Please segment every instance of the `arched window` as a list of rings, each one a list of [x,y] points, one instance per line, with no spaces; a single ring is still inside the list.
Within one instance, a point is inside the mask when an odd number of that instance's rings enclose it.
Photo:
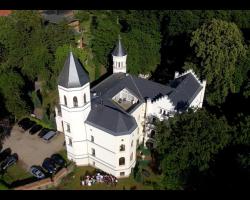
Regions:
[[[84,94],[84,104],[86,104],[86,94]]]
[[[121,145],[120,146],[120,151],[125,151],[125,145],[123,144]]]
[[[64,103],[66,107],[67,105],[67,99],[65,95],[64,97]]]
[[[119,165],[122,166],[120,165],[125,165],[125,159],[126,158],[123,157],[119,158]]]
[[[76,96],[74,96],[73,99],[73,103],[74,107],[78,107],[78,101]]]

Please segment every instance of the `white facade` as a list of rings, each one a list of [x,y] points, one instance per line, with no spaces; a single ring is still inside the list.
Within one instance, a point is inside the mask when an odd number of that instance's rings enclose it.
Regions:
[[[56,107],[56,118],[57,130],[64,133],[68,159],[73,160],[78,166],[85,165],[90,165],[100,169],[117,177],[128,177],[131,173],[131,169],[135,166],[136,160],[136,150],[139,145],[150,139],[150,134],[154,127],[148,120],[150,118],[155,117],[162,120],[172,116],[176,112],[175,107],[170,98],[166,94],[155,99],[147,99],[133,110],[127,113],[135,119],[137,126],[132,133],[123,135],[113,135],[107,132],[102,129],[92,125],[86,121],[91,110],[90,82],[88,82],[80,87],[65,88],[60,85],[58,86],[59,98],[59,109]],[[200,108],[202,107],[206,83],[205,81],[201,82],[191,70],[181,75],[177,74],[175,78],[178,78],[188,73],[192,73],[203,88],[199,92],[193,99],[189,107]],[[113,56],[114,62],[114,73],[119,72],[126,73],[126,54],[125,56],[119,57]],[[125,88],[123,88],[121,93],[114,95],[113,99],[117,100],[123,97],[125,94],[132,98],[135,97],[135,99],[129,99],[129,101],[138,101],[134,94],[128,95],[130,91]]]
[[[113,56],[113,73],[126,73],[127,70],[125,69],[127,68],[126,63],[127,55],[121,56],[114,56],[113,54],[112,58]]]

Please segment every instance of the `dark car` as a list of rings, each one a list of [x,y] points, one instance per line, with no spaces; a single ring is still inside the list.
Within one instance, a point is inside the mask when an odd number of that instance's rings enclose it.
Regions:
[[[51,130],[47,128],[43,128],[38,134],[39,137],[41,138],[50,131],[51,131]]]
[[[34,125],[29,131],[30,134],[33,135],[38,132],[38,131],[42,129],[42,126],[40,125]]]
[[[65,161],[59,154],[54,154],[51,156],[51,160],[53,160],[55,164],[56,164],[61,167],[64,167],[66,162]]]
[[[11,149],[9,148],[7,148],[3,150],[0,154],[0,162],[1,162],[6,159],[10,154],[11,156]]]
[[[57,169],[53,162],[50,158],[46,158],[43,163],[42,166],[43,168],[51,174],[55,172],[56,172]]]
[[[28,118],[24,118],[18,122],[18,126],[22,127],[22,126],[30,121],[30,119]]]
[[[32,127],[37,123],[33,121],[30,121],[28,122],[24,125],[21,127],[26,131]]]
[[[14,164],[18,161],[18,156],[15,152],[15,154],[13,154],[9,156],[1,163],[0,168],[1,170],[5,170],[9,167]]]
[[[43,172],[40,168],[36,166],[32,166],[29,171],[32,175],[39,179],[45,178],[45,174]]]

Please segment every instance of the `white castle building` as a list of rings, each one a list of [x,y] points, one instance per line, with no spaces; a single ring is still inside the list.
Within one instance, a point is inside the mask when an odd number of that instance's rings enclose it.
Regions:
[[[70,52],[60,75],[58,83],[59,99],[59,105],[56,109],[56,120],[57,130],[64,133],[68,159],[72,160],[78,165],[90,165],[100,169],[117,177],[124,177],[129,176],[136,162],[136,150],[139,145],[143,143],[149,146],[154,140],[154,126],[151,121],[157,118],[162,120],[172,116],[177,112],[184,112],[188,107],[198,108],[202,107],[206,83],[206,81],[201,82],[191,70],[181,74],[176,73],[173,81],[168,85],[164,85],[126,73],[127,69],[126,63],[127,55],[119,39],[117,44],[112,54],[113,58],[113,74],[95,86],[90,89],[90,83],[88,75],[74,55]]]

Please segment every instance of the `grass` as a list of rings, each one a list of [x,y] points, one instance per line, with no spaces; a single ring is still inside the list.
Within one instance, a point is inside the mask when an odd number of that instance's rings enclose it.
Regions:
[[[136,187],[136,189],[143,190],[150,190],[154,189],[153,185],[152,184],[146,185],[144,185],[141,183],[136,182],[132,176],[125,178],[119,179],[117,184],[116,187],[112,187],[103,183],[98,183],[92,186],[81,186],[80,184],[81,176],[84,176],[88,171],[89,173],[88,174],[94,173],[95,170],[96,169],[90,166],[83,166],[81,167],[75,167],[74,171],[64,178],[59,186],[55,188],[50,188],[52,189],[65,190],[124,190],[122,189],[130,190],[132,187]],[[159,176],[153,174],[151,170],[148,167],[147,170],[150,171],[150,177],[144,179],[152,182],[156,182],[159,181]],[[65,149],[62,150],[57,153],[59,154],[69,163],[67,159],[67,154]]]
[[[1,180],[5,182],[5,183],[10,185],[12,183],[16,181],[19,181],[25,179],[30,178],[33,176],[30,173],[23,169],[19,161],[17,164],[10,166],[7,170],[4,175],[1,176]],[[2,188],[1,184],[0,187],[1,188]],[[3,187],[5,187],[4,185]]]
[[[131,177],[127,178],[119,179],[117,184],[116,187],[108,185],[104,183],[98,183],[92,186],[81,186],[80,183],[80,177],[85,175],[87,171],[91,173],[95,171],[95,168],[89,166],[86,166],[82,167],[76,167],[75,170],[62,180],[62,183],[57,187],[52,189],[65,190],[121,190],[125,189],[128,190],[132,188],[132,187],[136,187],[136,189],[145,190],[152,190],[153,188],[151,185],[147,186],[140,184],[142,183],[138,183]]]

